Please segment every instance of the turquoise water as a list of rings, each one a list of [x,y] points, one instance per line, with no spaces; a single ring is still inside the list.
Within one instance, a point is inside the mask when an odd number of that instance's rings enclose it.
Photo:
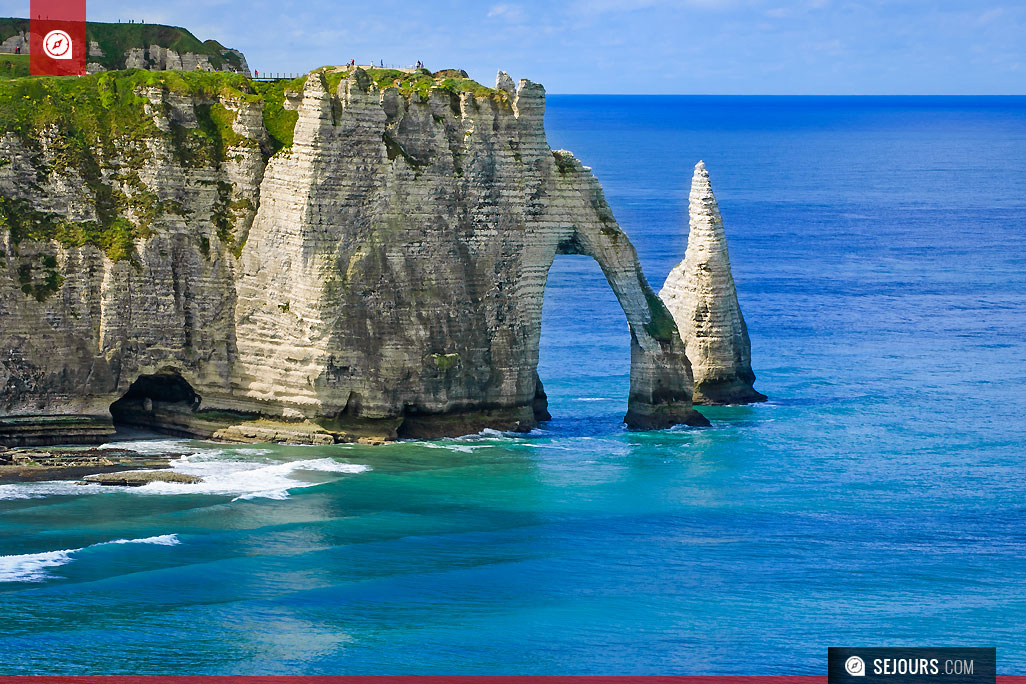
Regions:
[[[825,674],[827,645],[995,645],[1000,673],[1026,673],[1026,457],[1023,423],[1026,418],[1026,249],[1026,98],[673,98],[553,96],[546,119],[551,144],[572,149],[594,169],[656,288],[684,251],[687,188],[694,162],[705,159],[724,214],[741,302],[751,333],[758,388],[772,399],[762,406],[704,409],[714,427],[628,434],[619,423],[627,405],[628,343],[625,321],[594,262],[580,257],[558,257],[546,296],[541,370],[554,420],[528,438],[489,433],[456,440],[368,447],[231,446],[174,441],[193,454],[178,469],[207,476],[201,493],[171,484],[121,492],[59,483],[0,486],[0,674]]]

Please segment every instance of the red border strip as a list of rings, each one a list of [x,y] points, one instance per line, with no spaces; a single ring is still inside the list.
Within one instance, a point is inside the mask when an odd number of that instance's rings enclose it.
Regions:
[[[827,676],[8,676],[0,675],[0,684],[762,684],[826,684]],[[997,684],[1026,684],[1026,676],[997,676]]]

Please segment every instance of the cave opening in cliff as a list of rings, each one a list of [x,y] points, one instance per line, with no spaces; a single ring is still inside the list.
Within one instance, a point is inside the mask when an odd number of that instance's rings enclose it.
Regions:
[[[625,315],[598,262],[589,255],[563,253],[556,256],[549,270],[543,300],[538,375],[546,394],[553,425],[561,423],[573,430],[622,423],[630,388],[630,335]]]
[[[187,417],[193,413],[202,400],[189,383],[175,371],[162,371],[154,374],[141,375],[136,379],[121,398],[111,404],[110,411],[114,425],[119,428],[123,427],[144,429],[167,434],[185,436],[189,434],[185,428],[188,423]]]

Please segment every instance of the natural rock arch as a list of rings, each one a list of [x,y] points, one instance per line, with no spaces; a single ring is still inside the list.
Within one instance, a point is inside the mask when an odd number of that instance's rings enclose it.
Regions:
[[[542,413],[537,372],[542,302],[548,270],[557,252],[586,254],[597,260],[627,316],[631,342],[631,386],[625,423],[639,429],[706,422],[691,406],[692,379],[674,321],[644,278],[633,247],[614,219],[595,177],[568,152],[550,150],[544,132],[544,88],[500,74],[496,89],[434,82],[427,88],[396,87],[392,76],[373,78],[359,68],[319,70],[308,75],[299,92],[286,92],[285,108],[297,112],[291,145],[264,159],[268,137],[257,102],[222,101],[238,113],[232,130],[247,142],[231,148],[231,163],[182,164],[169,123],[189,127],[211,102],[206,92],[183,93],[156,86],[142,91],[156,128],[145,143],[158,152],[146,166],[145,182],[157,197],[185,203],[155,220],[121,260],[95,247],[28,241],[18,247],[0,230],[0,249],[55,266],[64,282],[42,302],[24,292],[14,265],[0,271],[0,340],[2,344],[0,414],[19,417],[80,415],[106,419],[129,379],[173,367],[203,399],[203,411],[177,413],[188,425],[168,422],[168,429],[225,439],[323,442],[459,435],[487,428],[527,431]],[[92,206],[73,173],[46,186],[62,206]],[[36,170],[20,162],[0,169],[0,187],[35,188]],[[31,156],[15,137],[0,138],[0,151],[15,160]],[[33,195],[25,201],[50,208],[55,202]],[[118,157],[99,160],[112,170],[124,162]]]
[[[544,240],[538,242],[538,260],[544,267],[540,292],[527,308],[531,313],[532,336],[530,345],[531,361],[536,374],[540,341],[542,301],[549,270],[557,254],[589,256],[596,261],[626,317],[630,336],[630,387],[627,413],[623,419],[630,429],[662,429],[676,424],[708,425],[708,421],[691,406],[691,369],[673,318],[648,283],[643,273],[634,247],[615,221],[600,186],[590,171],[567,151],[553,152],[557,173],[554,192],[559,197],[548,205],[556,210],[538,221],[548,234]]]
[[[674,321],[645,279],[632,244],[617,224],[594,175],[568,152],[550,150],[544,132],[544,88],[525,80],[508,96],[485,98],[436,90],[404,99],[395,88],[376,89],[359,69],[331,91],[324,80],[310,76],[297,105],[298,117],[291,154],[270,161],[261,184],[261,204],[242,255],[236,312],[239,359],[232,394],[285,403],[304,415],[315,414],[341,424],[358,420],[400,420],[399,437],[433,437],[474,432],[486,427],[524,431],[534,425],[542,302],[548,269],[558,251],[595,257],[625,312],[631,333],[631,388],[625,421],[631,428],[646,429],[707,422],[691,406],[691,374]],[[354,393],[360,396],[358,412],[349,400]],[[500,73],[499,86],[510,86]]]

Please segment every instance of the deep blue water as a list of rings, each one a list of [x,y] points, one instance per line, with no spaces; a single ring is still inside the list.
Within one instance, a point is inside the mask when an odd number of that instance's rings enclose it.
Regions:
[[[694,162],[705,159],[724,217],[740,300],[751,333],[757,385],[772,401],[759,406],[705,409],[713,428],[630,434],[621,429],[629,379],[626,322],[593,260],[559,256],[546,297],[541,370],[555,420],[526,439],[490,434],[456,440],[371,447],[230,447],[194,442],[187,469],[209,475],[203,494],[185,494],[172,487],[121,492],[59,484],[0,486],[0,674],[825,674],[827,645],[997,645],[999,672],[1026,674],[1026,334],[1026,98],[824,98],[551,96],[546,121],[551,145],[572,149],[598,176],[655,289],[685,251],[687,191]]]

